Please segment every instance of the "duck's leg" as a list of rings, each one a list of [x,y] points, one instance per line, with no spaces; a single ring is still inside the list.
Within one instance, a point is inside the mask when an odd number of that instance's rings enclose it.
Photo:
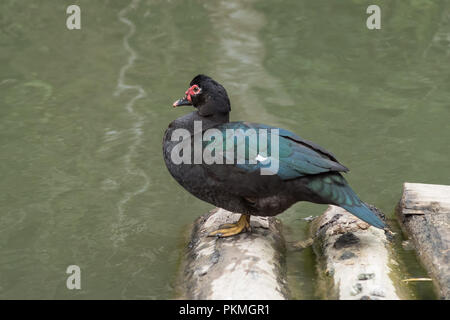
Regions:
[[[230,224],[226,224],[221,226],[222,228],[212,232],[207,235],[209,236],[228,237],[239,234],[240,233],[244,231],[250,230],[250,215],[248,215],[242,214],[238,221],[236,223]]]

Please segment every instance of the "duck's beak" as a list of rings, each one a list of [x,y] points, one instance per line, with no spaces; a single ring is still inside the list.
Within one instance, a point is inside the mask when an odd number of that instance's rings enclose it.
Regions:
[[[184,96],[184,97],[178,100],[173,103],[173,107],[177,107],[182,106],[192,105],[192,103],[188,97],[189,96]]]

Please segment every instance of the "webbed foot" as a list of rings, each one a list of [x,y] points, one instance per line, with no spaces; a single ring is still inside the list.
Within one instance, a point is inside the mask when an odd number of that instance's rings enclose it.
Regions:
[[[242,214],[238,221],[235,223],[222,225],[221,228],[208,234],[208,236],[228,237],[233,236],[245,231],[250,231],[250,215],[248,215]]]

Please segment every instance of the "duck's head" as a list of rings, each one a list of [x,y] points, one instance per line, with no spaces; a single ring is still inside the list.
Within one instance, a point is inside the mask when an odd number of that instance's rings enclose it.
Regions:
[[[188,89],[185,93],[184,97],[174,102],[172,106],[176,107],[190,105],[196,107],[200,116],[209,116],[219,114],[227,114],[231,111],[230,102],[226,91],[224,87],[210,77],[200,74],[193,78]]]

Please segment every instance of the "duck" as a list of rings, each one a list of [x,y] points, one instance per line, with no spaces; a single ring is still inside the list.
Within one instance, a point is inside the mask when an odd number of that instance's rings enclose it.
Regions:
[[[164,161],[170,174],[182,187],[197,198],[218,207],[241,215],[237,222],[221,226],[207,235],[221,238],[234,236],[246,231],[250,231],[250,216],[276,216],[298,202],[305,201],[313,203],[339,206],[370,225],[380,229],[387,228],[383,220],[364,202],[358,197],[343,176],[349,169],[340,163],[333,154],[322,147],[287,130],[268,125],[244,121],[230,121],[231,104],[226,89],[211,77],[200,74],[193,78],[183,97],[173,102],[173,107],[192,106],[194,110],[172,121],[165,132],[162,145]],[[238,138],[238,131],[244,138]]]

